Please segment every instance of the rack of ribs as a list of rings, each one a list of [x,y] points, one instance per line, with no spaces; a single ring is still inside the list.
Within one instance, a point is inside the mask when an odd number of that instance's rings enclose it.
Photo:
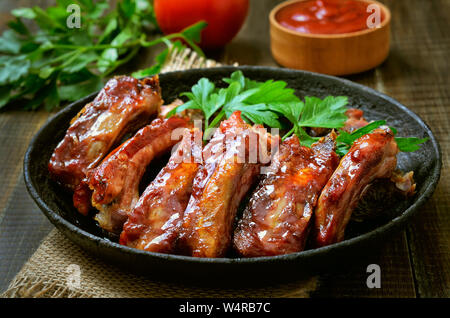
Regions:
[[[398,152],[398,148],[393,135],[388,127],[382,126],[356,140],[348,152],[341,160],[339,165],[324,188],[319,198],[315,214],[315,222],[314,239],[317,246],[325,246],[343,240],[345,229],[351,215],[366,187],[374,180],[380,178],[389,178],[396,167],[396,156]]]
[[[272,152],[278,143],[278,137],[274,137],[269,134],[260,126],[250,126],[243,121],[239,111],[232,113],[229,119],[223,121],[214,134],[212,139],[203,150],[203,163],[194,179],[193,184],[192,194],[187,207],[184,213],[181,232],[178,242],[178,250],[184,254],[199,257],[219,257],[224,256],[230,245],[234,221],[239,204],[254,182],[263,163],[267,163],[270,159],[269,148]],[[256,151],[258,156],[257,160],[250,160]],[[252,139],[254,143],[250,146]],[[263,151],[267,156],[262,155]]]
[[[126,76],[120,76],[109,80],[105,86],[91,103],[86,105],[71,122],[65,136],[53,152],[48,167],[50,174],[55,180],[71,190],[88,191],[86,183],[82,183],[89,171],[96,167],[107,154],[121,139],[126,133],[133,133],[148,122],[151,116],[159,112],[162,102],[158,76],[141,80]],[[74,204],[83,214],[87,214],[89,208],[84,199],[84,194],[80,198],[74,197]]]
[[[111,233],[120,234],[123,225],[139,198],[139,184],[145,172],[147,167],[154,158],[160,156],[169,151],[181,139],[182,135],[178,129],[191,127],[190,119],[183,117],[174,116],[168,119],[157,118],[140,130],[131,138],[126,141],[107,156],[98,167],[90,173],[89,186],[92,191],[92,205],[100,211],[95,218],[103,229]]]
[[[285,140],[281,145],[271,164],[268,175],[262,180],[253,194],[236,228],[233,240],[235,250],[244,257],[270,256],[298,252],[304,249],[310,226],[312,214],[321,191],[339,163],[339,158],[334,151],[336,134],[333,132],[322,138],[310,148],[300,145],[299,139],[295,135]]]
[[[129,216],[127,221],[124,225],[120,238],[120,244],[144,250],[163,253],[174,253],[175,246],[184,212],[188,203],[192,190],[193,180],[201,163],[202,143],[201,131],[193,129],[185,132],[182,140],[164,168],[159,173],[153,182],[147,187]]]

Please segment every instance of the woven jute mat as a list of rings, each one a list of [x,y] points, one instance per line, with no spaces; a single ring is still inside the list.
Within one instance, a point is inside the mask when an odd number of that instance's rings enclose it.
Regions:
[[[117,298],[152,297],[308,297],[310,293],[316,289],[317,281],[316,277],[309,278],[304,280],[270,286],[247,288],[226,288],[202,287],[179,283],[171,283],[156,281],[124,271],[89,254],[73,243],[54,228],[42,242],[37,250],[26,263],[10,284],[7,290],[0,296],[4,298],[25,297],[43,297],[50,298],[73,297]],[[172,52],[162,72],[203,67],[213,67],[221,65],[214,61],[204,59],[187,49],[180,52]]]
[[[310,278],[305,280],[269,286],[261,286],[249,288],[233,288],[193,286],[188,284],[156,281],[124,271],[89,254],[62,235],[58,230],[54,229],[43,241],[40,246],[16,276],[2,297],[48,297],[52,298],[67,297],[123,298],[148,297],[174,298],[179,297],[265,297],[308,297],[310,292],[316,289],[316,278]]]

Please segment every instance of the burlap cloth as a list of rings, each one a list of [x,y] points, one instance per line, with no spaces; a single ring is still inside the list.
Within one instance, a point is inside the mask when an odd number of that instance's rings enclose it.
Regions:
[[[311,291],[316,290],[317,280],[316,276],[305,280],[270,286],[247,288],[221,288],[201,287],[177,283],[171,283],[155,281],[122,270],[87,253],[62,235],[58,230],[54,229],[42,242],[37,250],[25,264],[10,284],[7,290],[0,296],[5,298],[18,297],[49,297],[53,298],[66,297],[214,297],[308,297]],[[163,72],[203,67],[212,67],[220,65],[214,61],[202,59],[188,49],[180,52],[173,52],[164,68]],[[73,265],[79,270],[78,283],[73,285]]]

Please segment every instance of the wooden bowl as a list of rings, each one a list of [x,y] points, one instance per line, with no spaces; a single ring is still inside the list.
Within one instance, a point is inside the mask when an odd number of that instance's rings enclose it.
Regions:
[[[274,58],[280,65],[290,68],[299,69],[333,75],[347,75],[362,72],[375,67],[382,63],[388,57],[390,42],[390,25],[391,15],[389,9],[381,3],[371,0],[358,0],[379,5],[384,15],[384,19],[378,27],[349,33],[335,34],[313,34],[296,32],[281,25],[276,19],[276,15],[279,10],[293,3],[305,0],[293,0],[281,3],[272,10],[269,15],[270,25],[271,51]]]

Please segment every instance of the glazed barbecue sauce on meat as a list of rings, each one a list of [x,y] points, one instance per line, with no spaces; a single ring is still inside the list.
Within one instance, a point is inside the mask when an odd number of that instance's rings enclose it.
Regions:
[[[208,144],[203,148],[203,163],[194,179],[191,198],[184,213],[181,232],[178,243],[178,248],[182,254],[198,257],[223,257],[231,244],[234,220],[239,204],[254,182],[259,173],[262,162],[259,155],[255,163],[248,160],[238,160],[239,156],[243,159],[251,158],[251,151],[261,154],[262,148],[272,150],[278,142],[278,137],[273,137],[258,126],[251,126],[245,123],[237,110],[228,119],[223,121]],[[249,140],[257,140],[257,145],[249,146]]]
[[[85,106],[72,121],[63,139],[58,145],[54,151],[49,162],[48,167],[51,177],[72,191],[79,191],[79,194],[74,196],[74,204],[85,216],[90,208],[89,201],[84,198],[89,195],[89,190],[83,181],[91,170],[97,166],[115,144],[127,133],[134,132],[148,122],[151,116],[157,114],[162,103],[158,76],[141,80],[126,76],[121,76],[110,79],[93,101]]]
[[[377,128],[371,133],[365,135],[356,140],[346,155],[342,158],[340,163],[324,188],[319,198],[315,214],[315,224],[314,235],[315,245],[319,247],[338,242],[344,239],[345,228],[349,221],[352,213],[366,187],[374,180],[380,178],[389,178],[396,168],[398,148],[393,135],[388,127],[384,126],[381,128]]]
[[[301,145],[296,135],[290,137],[283,142],[270,167],[270,172],[261,182],[253,194],[235,231],[234,240],[234,248],[242,256],[246,257],[269,256],[298,252],[303,250],[309,233],[311,220],[316,203],[321,191],[339,163],[339,158],[334,150],[336,134],[334,132],[319,141],[310,148]]]
[[[144,191],[135,207],[131,212],[120,236],[120,244],[148,251],[164,253],[175,253],[175,246],[179,233],[183,216],[191,194],[193,180],[201,163],[202,143],[201,130],[193,129],[185,132],[182,140],[166,165]]]
[[[116,234],[120,234],[122,227],[131,211],[139,199],[139,184],[148,166],[154,158],[158,157],[170,151],[174,145],[180,141],[182,134],[177,132],[178,129],[190,128],[192,125],[189,118],[173,116],[167,119],[158,118],[140,130],[131,138],[126,141],[107,156],[97,168],[92,171],[89,180],[89,186],[92,191],[92,205],[100,211],[95,218],[103,229]]]

